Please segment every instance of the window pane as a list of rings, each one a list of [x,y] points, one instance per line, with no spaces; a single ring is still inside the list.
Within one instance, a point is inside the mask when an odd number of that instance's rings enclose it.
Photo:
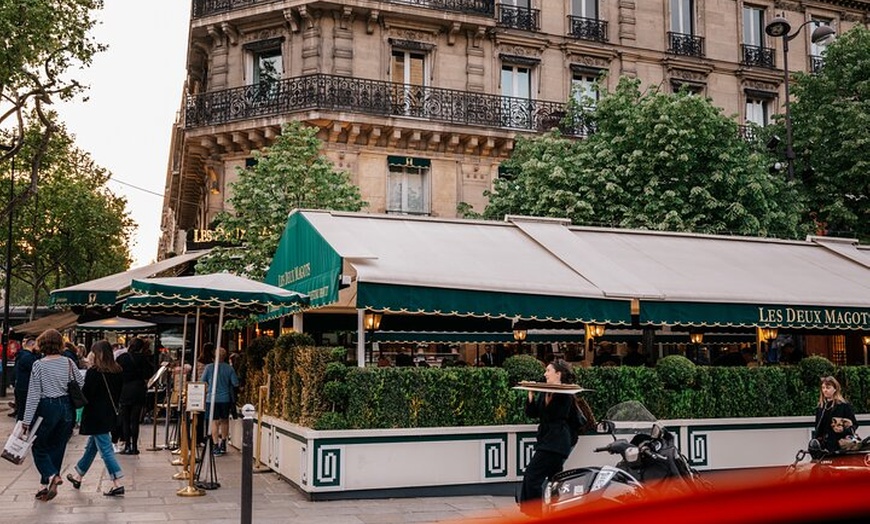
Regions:
[[[763,46],[763,17],[764,13],[762,9],[753,7],[744,7],[743,14],[743,43],[748,45],[759,46]]]
[[[816,56],[821,56],[823,53],[828,43],[811,43],[811,55]],[[829,26],[831,21],[825,20],[819,20],[817,19],[812,22],[811,26],[813,30],[821,26]]]
[[[573,0],[572,5],[572,12],[573,16],[583,17],[587,18],[596,19],[598,18],[597,5],[597,0]]]
[[[256,84],[263,82],[268,82],[280,80],[283,75],[283,64],[280,50],[276,49],[255,54],[254,59],[255,59],[254,82]]]
[[[693,34],[692,15],[693,17],[693,4],[692,0],[671,0],[671,27],[673,32],[685,34]]]

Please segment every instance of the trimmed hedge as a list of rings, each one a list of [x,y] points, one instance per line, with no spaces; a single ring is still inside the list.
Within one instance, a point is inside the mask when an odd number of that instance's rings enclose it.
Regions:
[[[244,399],[256,399],[256,388],[271,375],[271,394],[265,412],[288,421],[317,429],[347,429],[441,427],[533,423],[523,413],[525,392],[510,389],[519,380],[543,380],[544,365],[528,355],[508,358],[502,368],[449,367],[444,368],[360,368],[348,366],[345,348],[321,348],[300,344],[308,341],[291,337],[280,337],[266,357],[263,370],[248,368]],[[796,366],[748,368],[696,366],[683,357],[665,357],[655,368],[625,367],[575,368],[579,384],[594,391],[583,394],[596,418],[600,419],[612,405],[627,400],[638,400],[660,419],[716,418],[812,415],[818,401],[819,379],[823,374],[834,374],[843,386],[845,395],[853,404],[857,413],[870,413],[870,367],[837,367],[822,357],[809,357]]]

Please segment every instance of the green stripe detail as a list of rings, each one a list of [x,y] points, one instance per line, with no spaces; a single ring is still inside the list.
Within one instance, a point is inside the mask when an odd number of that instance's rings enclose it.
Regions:
[[[642,301],[639,321],[643,324],[661,324],[691,326],[766,327],[787,327],[794,328],[870,330],[870,308],[860,308],[753,304]]]

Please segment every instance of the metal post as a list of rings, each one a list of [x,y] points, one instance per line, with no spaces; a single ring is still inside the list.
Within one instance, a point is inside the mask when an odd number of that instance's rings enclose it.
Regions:
[[[257,435],[255,452],[256,464],[254,467],[254,472],[261,472],[268,471],[271,469],[263,467],[261,460],[262,436],[262,416],[264,412],[263,403],[264,405],[264,396],[269,394],[269,385],[261,385],[258,389],[257,423]]]
[[[256,414],[253,404],[245,404],[242,409],[243,418],[242,455],[241,490],[241,524],[250,524],[252,521],[252,490],[253,474],[252,467],[253,421]]]
[[[7,377],[8,355],[8,346],[10,342],[11,326],[10,315],[11,286],[13,227],[13,219],[14,209],[10,207],[8,218],[8,229],[6,247],[4,294],[4,319],[2,337],[2,357],[0,357],[0,362],[2,362],[2,373],[0,373],[0,397],[6,397],[8,382]],[[13,156],[11,160],[10,185],[10,205],[14,200],[14,183],[15,157]],[[15,407],[20,410],[20,405]]]
[[[788,61],[789,46],[788,48],[789,37],[786,33],[783,37],[784,92],[785,98],[786,143],[786,151],[787,169],[788,181],[794,181],[794,163],[795,155],[793,147],[792,121],[790,111],[790,91],[789,87],[790,83]]]

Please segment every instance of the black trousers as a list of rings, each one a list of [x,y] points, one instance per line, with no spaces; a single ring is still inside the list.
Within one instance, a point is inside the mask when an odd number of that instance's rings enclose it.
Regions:
[[[541,511],[540,500],[543,495],[543,486],[545,481],[562,470],[566,457],[549,451],[537,450],[525,470],[520,495],[521,508],[523,512],[532,515],[539,515]]]
[[[125,447],[134,450],[138,450],[138,442],[140,422],[143,406],[142,404],[134,404],[130,405],[121,405],[121,422],[122,438],[126,443]]]

